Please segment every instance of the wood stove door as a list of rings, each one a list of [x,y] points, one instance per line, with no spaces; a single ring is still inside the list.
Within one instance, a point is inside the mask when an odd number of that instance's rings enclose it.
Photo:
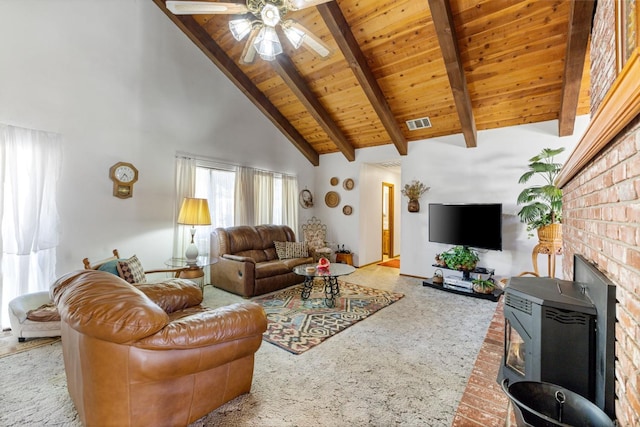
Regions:
[[[505,365],[509,368],[526,378],[526,344],[515,328],[511,327],[509,319],[506,319],[505,340]]]

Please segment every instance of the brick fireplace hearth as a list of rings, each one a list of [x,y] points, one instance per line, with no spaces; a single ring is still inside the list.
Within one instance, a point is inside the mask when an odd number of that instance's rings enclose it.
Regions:
[[[503,427],[507,425],[508,409],[508,399],[497,382],[497,378],[504,347],[504,329],[503,298],[499,299],[497,307],[478,355],[466,387],[453,420],[452,427]]]

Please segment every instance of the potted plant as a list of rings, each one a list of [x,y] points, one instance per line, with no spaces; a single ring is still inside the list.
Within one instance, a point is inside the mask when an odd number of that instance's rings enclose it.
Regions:
[[[562,218],[562,190],[555,185],[555,181],[563,165],[554,161],[555,156],[564,151],[563,147],[556,149],[545,148],[540,153],[529,160],[528,170],[519,179],[519,184],[525,184],[534,176],[542,178],[544,184],[525,188],[518,196],[517,203],[523,206],[518,213],[520,220],[527,225],[527,231],[537,230],[540,241],[554,241],[561,240],[562,236],[561,222]]]
[[[492,292],[496,288],[495,282],[491,279],[483,279],[480,277],[472,280],[473,286],[473,290],[478,293],[488,294]]]
[[[405,184],[404,188],[400,192],[409,199],[408,208],[408,212],[419,212],[420,208],[419,200],[422,195],[430,189],[430,187],[428,187],[423,183],[414,179],[411,183]]]
[[[479,257],[475,251],[465,246],[456,246],[451,249],[440,254],[440,258],[446,263],[447,268],[454,270],[466,271],[470,271],[474,270],[479,260]]]

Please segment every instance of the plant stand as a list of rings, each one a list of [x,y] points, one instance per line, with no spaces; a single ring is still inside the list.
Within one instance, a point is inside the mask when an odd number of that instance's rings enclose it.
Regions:
[[[537,276],[540,276],[538,266],[538,256],[541,254],[546,254],[548,257],[548,277],[555,277],[555,257],[562,254],[562,241],[549,241],[547,242],[541,242],[534,247],[532,254],[532,260],[534,272]]]

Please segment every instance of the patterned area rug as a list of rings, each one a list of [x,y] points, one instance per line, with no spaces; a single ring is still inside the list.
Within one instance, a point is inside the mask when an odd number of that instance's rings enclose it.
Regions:
[[[336,297],[335,307],[327,309],[324,299],[324,281],[317,280],[314,284],[310,297],[306,300],[301,299],[302,284],[268,295],[252,299],[252,301],[260,304],[264,307],[268,320],[268,327],[262,339],[295,354],[300,354],[312,348],[327,339],[402,298],[403,294],[384,291],[339,281],[340,295]]]
[[[0,358],[13,354],[22,352],[58,341],[59,341],[61,337],[28,338],[25,342],[18,342],[17,338],[13,336],[10,331],[2,331],[0,334]]]

